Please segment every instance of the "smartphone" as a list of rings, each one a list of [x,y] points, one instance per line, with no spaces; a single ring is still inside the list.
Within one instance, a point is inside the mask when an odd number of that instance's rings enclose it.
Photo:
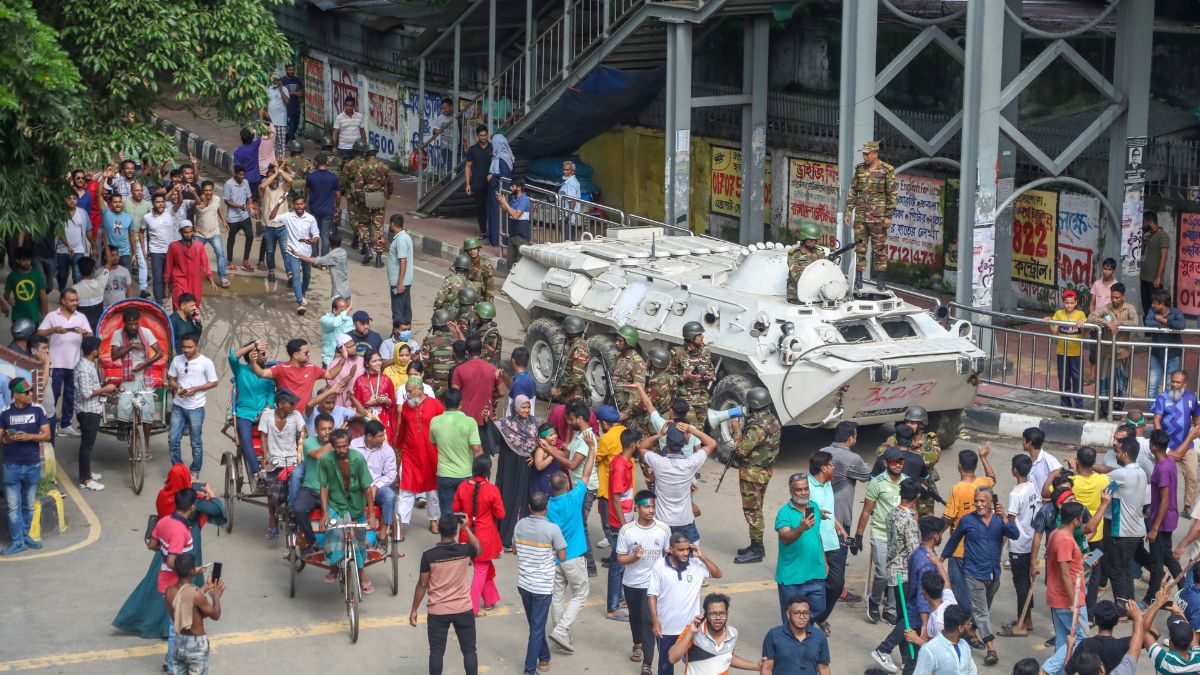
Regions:
[[[814,507],[810,505],[805,509],[805,517],[815,517],[814,511]]]
[[[460,523],[464,523],[466,521],[467,517],[465,513],[457,512],[456,511],[454,515],[455,515]]]
[[[212,568],[211,581],[215,582],[221,579],[222,572],[223,568],[223,564],[219,562],[212,563]]]
[[[144,535],[144,541],[151,541],[153,531],[159,521],[159,517],[156,513],[148,517],[146,528]]]

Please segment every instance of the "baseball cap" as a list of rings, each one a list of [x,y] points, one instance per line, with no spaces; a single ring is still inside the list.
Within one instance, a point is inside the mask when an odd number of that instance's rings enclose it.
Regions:
[[[1190,623],[1186,618],[1175,615],[1171,615],[1166,622],[1171,643],[1177,645],[1191,644],[1194,631]]]
[[[620,416],[616,408],[610,405],[601,405],[596,411],[596,416],[598,420],[610,423],[619,422]]]
[[[882,456],[883,461],[886,462],[899,461],[904,459],[903,453],[900,449],[894,446],[889,446],[884,452]]]
[[[352,316],[352,320],[355,322],[363,323],[372,321],[370,315],[364,310],[357,310]]]
[[[1063,300],[1070,298],[1077,299],[1077,293],[1073,290],[1067,290],[1063,292]]]
[[[31,385],[25,378],[14,378],[9,383],[9,388],[11,392],[26,392],[31,390]]]
[[[299,403],[299,397],[288,389],[284,388],[277,391],[275,398],[276,402],[288,402],[294,404]]]

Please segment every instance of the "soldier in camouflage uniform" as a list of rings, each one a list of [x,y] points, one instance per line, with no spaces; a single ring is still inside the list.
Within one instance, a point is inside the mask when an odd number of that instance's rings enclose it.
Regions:
[[[377,157],[379,147],[375,144],[370,144],[366,154],[366,161],[358,167],[352,186],[352,192],[362,196],[364,200],[356,223],[359,243],[364,265],[370,264],[372,250],[374,254],[374,266],[379,269],[384,266],[382,256],[387,247],[384,220],[385,208],[367,209],[365,205],[366,194],[382,192],[385,200],[391,197],[394,187],[390,168]]]
[[[765,554],[763,543],[764,526],[763,505],[766,488],[773,474],[773,466],[779,453],[782,429],[779,419],[771,412],[769,392],[764,388],[756,386],[747,393],[747,407],[751,410],[743,423],[735,418],[732,423],[733,437],[736,449],[735,454],[738,463],[739,481],[743,512],[749,528],[750,546],[735,558],[735,564],[761,563]]]
[[[456,303],[450,308],[446,308],[451,312],[452,320],[449,327],[457,340],[465,340],[475,329],[475,307],[478,301],[478,295],[472,286],[463,286],[459,291]]]
[[[292,141],[288,144],[289,157],[285,160],[284,164],[292,175],[292,184],[290,188],[290,195],[293,200],[299,196],[306,196],[308,190],[303,184],[307,177],[315,168],[313,161],[303,156],[304,147],[303,142],[297,139]]]
[[[586,369],[590,356],[589,346],[582,335],[586,327],[586,323],[582,318],[575,316],[564,317],[562,326],[567,336],[567,342],[563,356],[564,362],[560,367],[560,373],[557,381],[552,384],[551,398],[565,403],[579,398],[590,403],[592,399],[589,383],[586,378]]]
[[[787,299],[789,303],[798,303],[797,283],[806,268],[813,262],[822,258],[824,253],[816,246],[820,236],[818,226],[813,223],[806,223],[799,229],[800,243],[792,247],[788,252],[787,259],[789,271],[787,286]]]
[[[468,255],[470,262],[470,266],[466,275],[467,279],[476,289],[482,300],[490,302],[494,301],[493,288],[493,282],[494,270],[491,264],[481,258],[481,245],[477,237],[470,237],[464,240],[463,249]]]
[[[645,362],[637,350],[638,338],[638,331],[630,326],[621,326],[615,339],[615,345],[618,355],[614,364],[611,364],[611,379],[616,398],[615,405],[628,428],[636,428],[636,416],[640,407],[640,395],[626,385],[645,384],[647,370]]]
[[[869,235],[871,244],[873,276],[877,283],[885,286],[888,257],[886,246],[887,231],[892,222],[897,203],[897,189],[894,166],[879,160],[879,144],[875,141],[868,141],[862,147],[863,161],[855,166],[844,213],[844,222],[849,225],[853,214],[853,231],[856,244],[858,278],[861,279],[866,267],[867,239]]]
[[[671,369],[680,382],[683,389],[678,396],[688,402],[691,409],[688,421],[695,425],[703,425],[710,398],[708,386],[716,377],[710,350],[703,343],[703,326],[698,322],[693,321],[685,324],[681,330],[685,346],[672,349]]]
[[[327,136],[321,140],[321,152],[326,155],[326,168],[340,178],[344,162],[341,156],[336,153],[334,149],[334,144],[331,138]]]
[[[924,432],[929,419],[927,412],[922,406],[913,405],[906,408],[903,421],[896,426],[908,426],[913,432],[912,440],[900,438],[901,434],[892,434],[877,450],[877,456],[881,456],[888,446],[896,446],[906,451],[920,452],[926,468],[926,476],[930,488],[937,490],[937,482],[941,479],[935,467],[941,456],[940,443],[935,432]],[[924,495],[917,502],[919,515],[933,515],[935,501],[931,495]]]
[[[647,351],[647,357],[650,367],[650,374],[645,387],[648,396],[654,408],[647,410],[639,403],[635,415],[643,435],[655,435],[659,429],[654,429],[650,423],[649,415],[652,410],[664,411],[668,410],[680,387],[679,381],[671,369],[671,353],[664,347],[654,347]]]
[[[448,327],[451,319],[449,312],[442,310],[433,313],[430,332],[422,343],[421,359],[425,366],[424,381],[432,386],[439,397],[443,394],[448,386],[450,372],[455,364],[453,347],[454,339]]]
[[[477,302],[474,307],[477,320],[474,332],[480,337],[483,347],[481,357],[497,368],[501,367],[501,357],[503,342],[497,325],[495,321],[496,311],[494,304],[490,302]]]
[[[359,169],[365,161],[364,155],[368,148],[366,142],[360,139],[354,142],[354,150],[355,156],[344,164],[339,175],[341,190],[346,197],[349,222],[351,229],[355,232],[351,249],[358,248],[359,244],[357,225],[361,210],[361,196],[356,194],[350,188]]]
[[[459,290],[467,283],[465,274],[469,267],[469,257],[460,253],[454,260],[451,273],[446,276],[434,302],[434,310],[445,309],[451,312],[452,316],[457,315],[457,307]]]

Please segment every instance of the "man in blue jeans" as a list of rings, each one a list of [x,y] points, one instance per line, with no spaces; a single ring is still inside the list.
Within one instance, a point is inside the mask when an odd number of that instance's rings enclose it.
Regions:
[[[33,393],[31,384],[23,378],[14,378],[7,384],[12,396],[12,405],[0,413],[0,442],[3,446],[3,483],[8,512],[9,531],[13,541],[0,555],[11,556],[30,548],[41,549],[43,544],[29,536],[35,505],[37,488],[40,480],[42,460],[41,442],[50,441],[50,422],[41,407],[32,404]]]
[[[282,225],[286,233],[286,246],[283,252],[284,263],[292,286],[297,305],[297,315],[304,316],[306,309],[305,293],[308,289],[311,277],[311,264],[300,259],[296,256],[312,257],[312,244],[320,242],[320,233],[315,217],[310,213],[305,212],[306,198],[298,195],[293,201],[293,212],[279,214],[280,209],[286,201],[287,197],[284,193],[272,208],[270,218],[273,224]]]
[[[206,392],[216,387],[218,380],[213,362],[198,352],[198,336],[188,335],[181,339],[183,353],[175,356],[168,369],[169,385],[175,395],[169,434],[169,448],[172,464],[182,463],[181,446],[184,424],[188,424],[192,453],[190,469],[194,480],[198,479],[203,461],[202,427],[204,422]]]
[[[315,157],[316,169],[308,174],[305,180],[307,189],[309,210],[317,221],[320,239],[319,255],[323,256],[329,253],[329,238],[334,230],[334,220],[339,211],[341,198],[340,181],[337,175],[328,169],[328,155],[321,153]]]
[[[831,516],[821,511],[810,499],[810,489],[807,474],[795,473],[789,479],[789,490],[791,498],[777,513],[774,526],[779,538],[776,575],[781,615],[785,624],[787,620],[786,610],[788,601],[798,596],[808,599],[812,616],[821,616],[826,603],[825,592],[826,568],[823,544],[820,533],[820,523]]]
[[[547,519],[548,496],[542,492],[536,492],[529,497],[527,505],[530,515],[516,523],[512,539],[518,562],[518,588],[530,631],[523,668],[524,675],[535,675],[540,666],[549,668],[550,656],[546,633],[546,626],[556,576],[555,559],[560,563],[566,560],[567,544],[559,527]]]

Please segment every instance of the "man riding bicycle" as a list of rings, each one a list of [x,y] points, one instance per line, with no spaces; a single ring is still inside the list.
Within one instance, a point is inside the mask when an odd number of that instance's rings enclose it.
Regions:
[[[371,530],[378,526],[373,511],[367,511],[367,505],[374,504],[375,490],[365,458],[357,452],[351,451],[349,430],[337,429],[330,436],[333,452],[324,455],[319,463],[321,477],[320,488],[322,514],[321,527],[326,531],[331,522],[350,520],[357,523],[366,522]],[[324,538],[324,550],[327,564],[335,566],[323,579],[328,583],[336,583],[338,579],[336,566],[345,555],[343,537],[328,532]],[[373,592],[373,586],[364,573],[363,566],[366,559],[366,544],[364,531],[358,528],[355,532],[356,560],[362,592],[366,594]]]

